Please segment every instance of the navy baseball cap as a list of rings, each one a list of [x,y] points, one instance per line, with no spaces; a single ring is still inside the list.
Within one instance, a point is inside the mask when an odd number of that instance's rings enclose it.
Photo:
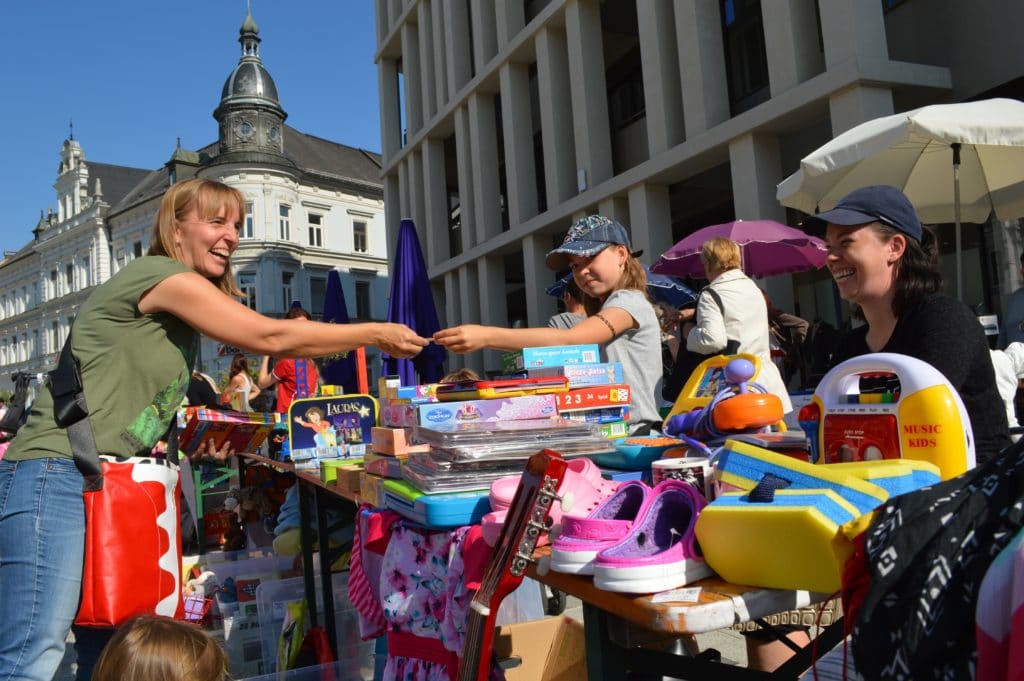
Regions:
[[[920,242],[922,233],[921,223],[912,204],[903,192],[894,187],[886,185],[874,185],[854,190],[838,201],[834,209],[806,218],[803,223],[803,230],[818,236],[823,235],[828,224],[852,227],[877,221],[889,226]]]
[[[549,252],[546,257],[546,263],[549,268],[557,271],[569,268],[568,255],[591,257],[613,244],[623,244],[635,256],[641,255],[642,251],[632,252],[629,236],[625,228],[621,223],[601,215],[591,215],[576,221],[572,224],[561,246]]]

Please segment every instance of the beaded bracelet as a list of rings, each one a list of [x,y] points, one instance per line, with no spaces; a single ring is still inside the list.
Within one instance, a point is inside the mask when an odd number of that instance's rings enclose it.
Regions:
[[[612,335],[613,340],[617,337],[617,333],[613,325],[600,313],[596,313],[592,316],[594,316],[601,320],[608,328]]]

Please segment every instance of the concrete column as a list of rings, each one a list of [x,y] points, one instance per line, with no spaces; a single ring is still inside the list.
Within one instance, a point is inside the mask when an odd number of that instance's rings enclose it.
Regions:
[[[825,49],[825,62],[828,69],[852,59],[867,60],[888,60],[888,52],[882,4],[860,0],[834,0],[819,3],[822,36]]]
[[[631,227],[630,202],[627,197],[619,196],[612,196],[601,200],[598,205],[598,213],[617,221],[629,228]]]
[[[398,77],[397,62],[393,59],[381,59],[378,64],[378,71],[380,86],[380,109],[382,152],[383,159],[385,163],[393,159],[402,146],[402,137],[400,111],[400,102],[398,90]]]
[[[585,177],[577,176],[578,192],[597,185],[612,177],[613,169],[602,36],[599,0],[568,0],[565,13],[570,81],[569,93],[573,112],[573,127],[576,157],[576,172],[584,171]]]
[[[477,74],[482,72],[486,64],[497,54],[498,44],[495,9],[494,0],[471,0],[471,19],[472,27],[474,60]]]
[[[527,314],[527,326],[532,327],[546,326],[547,321],[557,310],[556,300],[543,292],[549,282],[553,282],[555,274],[545,265],[545,256],[552,248],[550,236],[546,234],[532,234],[522,240],[524,275],[524,280],[528,283],[525,289]]]
[[[731,141],[729,148],[730,164],[736,219],[770,219],[785,223],[785,210],[775,198],[776,186],[783,178],[779,144],[777,137],[763,134],[747,134]]]
[[[573,123],[570,96],[569,62],[567,52],[565,32],[557,27],[545,26],[536,34],[535,43],[537,58],[538,84],[546,192],[548,205],[557,205],[576,194],[576,162],[573,144]]]
[[[493,95],[486,93],[475,93],[469,97],[468,105],[471,145],[472,171],[476,229],[475,243],[483,243],[501,233],[502,229],[496,121],[494,99]]]
[[[719,4],[705,0],[674,0],[676,30],[682,88],[683,116],[685,123],[685,137],[690,138],[713,127],[730,118],[730,110]]]
[[[838,135],[863,122],[877,117],[890,115],[894,113],[894,108],[892,92],[889,88],[875,87],[863,85],[857,85],[832,95],[829,99],[829,104],[833,136]]]
[[[438,139],[426,138],[422,146],[422,162],[423,168],[426,253],[428,267],[440,263],[449,258],[447,191],[445,184],[446,173],[444,155],[444,143]]]
[[[458,163],[457,174],[459,186],[458,190],[460,203],[461,229],[461,238],[462,252],[469,251],[475,244],[476,220],[474,185],[474,171],[471,142],[472,138],[470,122],[470,117],[465,107],[459,107],[455,112],[456,158]]]
[[[771,96],[774,97],[805,81],[824,70],[824,57],[819,48],[815,0],[762,0],[762,13]]]
[[[448,271],[444,277],[444,315],[446,319],[445,328],[456,326],[462,323],[461,308],[461,301],[460,276],[458,271]],[[465,355],[448,352],[447,357],[447,366],[449,371],[465,367]]]
[[[511,42],[514,38],[525,26],[525,20],[524,3],[520,0],[494,0],[498,49],[502,49]]]
[[[538,211],[538,205],[529,84],[528,65],[516,63],[507,63],[500,68],[499,75],[501,96],[504,150],[505,156],[507,195],[510,225],[515,226],[536,215]],[[517,6],[522,13],[522,3],[512,2]]]
[[[377,44],[379,47],[388,34],[390,27],[390,20],[388,12],[388,4],[387,0],[375,0],[376,10],[376,20]]]
[[[435,84],[436,111],[443,110],[449,99],[448,93],[446,31],[445,13],[444,8],[445,0],[432,0],[431,7],[431,23],[433,36],[432,41],[434,48],[434,56],[433,60]]]
[[[424,234],[425,226],[425,191],[421,151],[417,148],[408,155],[410,208],[408,216],[412,218],[420,234]]]
[[[422,112],[424,124],[432,119],[437,110],[437,99],[434,61],[435,57],[432,6],[434,0],[421,0],[418,15],[419,57],[420,63],[420,78],[422,101]],[[435,0],[439,3],[443,0]]]
[[[476,294],[479,284],[475,264],[468,264],[458,269],[460,297],[459,301],[460,311],[460,324],[481,324],[480,309],[481,298]],[[464,355],[463,366],[470,368],[482,376],[485,372],[483,352],[475,352]]]
[[[398,165],[399,177],[399,185],[400,189],[399,193],[400,201],[401,218],[410,217],[412,208],[411,204],[410,187],[409,160],[408,156]]]
[[[669,191],[667,185],[645,183],[629,188],[629,224],[633,251],[643,250],[641,261],[651,265],[667,250],[673,245],[672,236]]]
[[[684,128],[679,55],[675,33],[675,23],[672,0],[652,0],[637,3],[637,13],[639,29],[646,109],[646,120],[649,155],[652,157],[682,142],[685,134]]]
[[[416,24],[405,23],[402,27],[401,37],[402,49],[402,63],[404,78],[406,125],[407,139],[411,138],[422,129],[423,121],[422,91],[421,78],[418,28]]]
[[[446,60],[447,68],[448,100],[453,99],[458,91],[470,80],[471,76],[472,57],[470,45],[470,27],[467,4],[462,2],[447,1],[443,3],[444,8],[445,42],[447,50]]]
[[[480,323],[491,326],[507,327],[509,325],[507,303],[504,259],[499,255],[490,255],[477,259],[478,295],[470,296],[479,301],[480,313]],[[483,354],[484,369],[501,369],[503,351],[486,350]]]
[[[384,190],[384,220],[386,245],[383,252],[386,259],[390,262],[391,250],[396,242],[399,229],[401,216],[400,199],[399,177],[397,172],[392,172],[383,178]]]

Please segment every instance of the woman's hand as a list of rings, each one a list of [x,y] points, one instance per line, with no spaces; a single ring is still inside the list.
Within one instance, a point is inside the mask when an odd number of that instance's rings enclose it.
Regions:
[[[416,356],[431,340],[420,336],[404,324],[392,323],[381,323],[379,337],[374,344],[384,352],[394,357],[401,358],[408,358]]]
[[[462,354],[489,347],[487,341],[488,327],[477,325],[468,324],[441,330],[433,334],[434,341],[451,351]]]

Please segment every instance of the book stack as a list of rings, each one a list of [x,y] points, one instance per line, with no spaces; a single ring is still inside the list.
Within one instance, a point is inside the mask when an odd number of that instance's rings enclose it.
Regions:
[[[183,452],[192,454],[201,446],[212,440],[217,449],[222,448],[226,442],[237,452],[256,452],[269,435],[274,425],[281,421],[281,415],[276,413],[226,411],[199,407],[187,407],[178,411],[179,449]]]

